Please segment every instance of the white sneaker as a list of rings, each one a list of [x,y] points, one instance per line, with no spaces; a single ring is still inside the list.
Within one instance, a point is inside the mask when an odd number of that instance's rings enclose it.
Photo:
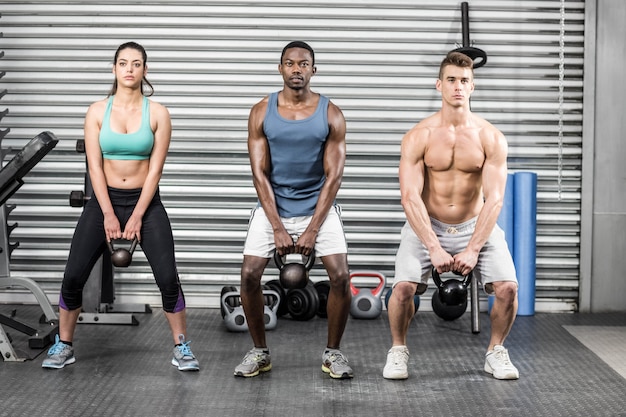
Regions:
[[[511,362],[508,354],[508,350],[501,345],[496,345],[492,351],[488,352],[485,357],[485,363],[484,368],[485,372],[492,374],[494,378],[504,380],[519,379],[519,371]]]
[[[386,379],[391,379],[400,380],[408,378],[408,367],[409,351],[406,346],[394,346],[388,351],[387,360],[383,372],[383,377]]]

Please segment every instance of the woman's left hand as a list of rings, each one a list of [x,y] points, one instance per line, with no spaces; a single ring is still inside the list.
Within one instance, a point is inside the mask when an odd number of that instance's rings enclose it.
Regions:
[[[142,224],[142,220],[141,219],[131,215],[125,226],[124,230],[122,234],[122,238],[128,240],[132,240],[136,237],[141,243],[141,237],[140,232]]]

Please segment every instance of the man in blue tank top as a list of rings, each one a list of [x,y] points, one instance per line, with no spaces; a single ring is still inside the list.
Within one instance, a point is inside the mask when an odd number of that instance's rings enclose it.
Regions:
[[[327,345],[322,354],[322,370],[334,378],[342,379],[354,377],[345,355],[339,349],[349,313],[351,298],[347,257],[347,246],[339,211],[334,201],[342,180],[346,151],[345,139],[346,129],[345,119],[340,109],[325,97],[310,90],[309,82],[316,71],[313,49],[306,43],[295,40],[284,47],[278,69],[284,80],[283,89],[264,98],[251,109],[248,124],[248,147],[254,184],[259,201],[251,216],[245,245],[241,276],[241,300],[254,346],[235,369],[234,376],[251,377],[270,370],[272,366],[265,335],[264,300],[261,284],[262,275],[275,250],[281,257],[291,253],[318,257],[322,262],[331,280],[327,303],[328,329]]]

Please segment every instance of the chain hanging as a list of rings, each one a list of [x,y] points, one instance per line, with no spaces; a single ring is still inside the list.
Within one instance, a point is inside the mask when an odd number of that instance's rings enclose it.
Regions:
[[[558,197],[558,201],[561,201],[562,187],[563,155],[563,112],[564,90],[564,82],[565,40],[565,0],[560,0],[560,25],[559,48],[559,70],[558,93],[558,145],[557,168],[558,174],[557,179]]]

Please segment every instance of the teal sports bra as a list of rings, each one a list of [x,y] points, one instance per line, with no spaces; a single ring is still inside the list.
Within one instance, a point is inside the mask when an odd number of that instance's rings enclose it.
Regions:
[[[112,131],[110,127],[110,115],[114,96],[111,96],[107,102],[107,106],[105,111],[99,136],[99,141],[103,159],[126,160],[144,160],[150,157],[154,143],[154,134],[151,129],[150,124],[150,104],[147,97],[143,98],[141,126],[138,131],[132,133],[124,134]]]

